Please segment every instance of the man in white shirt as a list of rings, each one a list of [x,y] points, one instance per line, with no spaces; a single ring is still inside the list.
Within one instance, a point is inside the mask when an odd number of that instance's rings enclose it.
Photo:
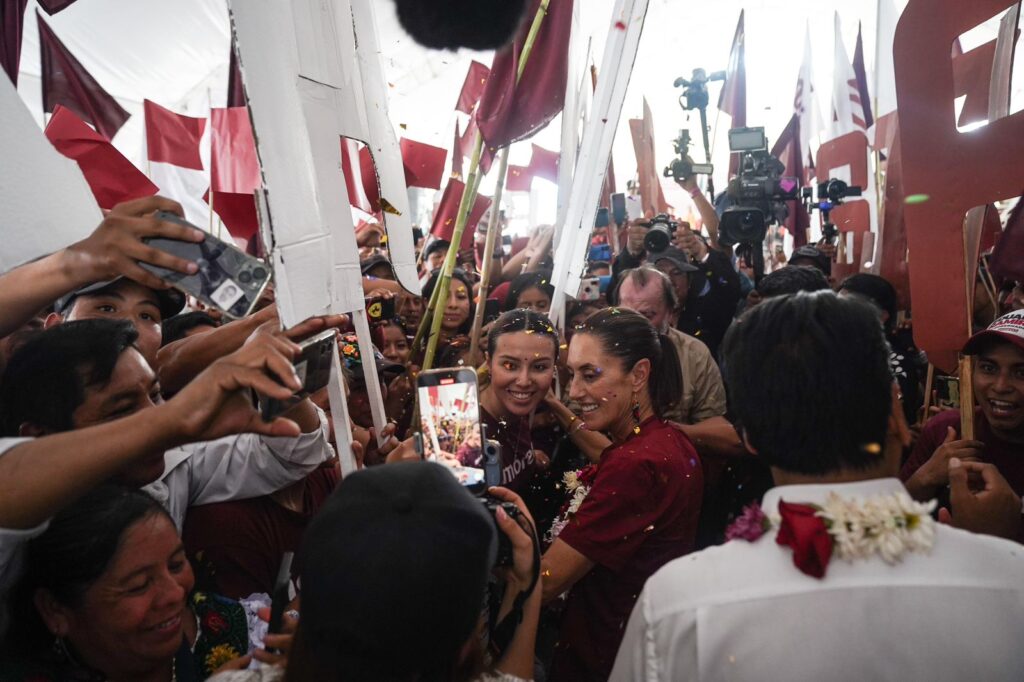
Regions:
[[[878,552],[847,561],[837,556],[845,545],[830,539],[819,579],[803,554],[778,541],[778,520],[753,541],[738,539],[671,562],[649,579],[630,618],[611,678],[615,680],[998,680],[1024,680],[1024,649],[1018,643],[1024,628],[1024,549],[1014,543],[938,525],[925,516],[921,527],[935,531],[919,552],[900,545],[888,564]],[[887,347],[875,312],[865,303],[820,292],[773,299],[754,308],[729,330],[723,349],[726,380],[748,449],[770,465],[777,486],[764,497],[762,508],[769,520],[776,518],[781,503],[824,506],[830,494],[863,511],[865,499],[888,495],[910,501],[897,477],[903,414],[894,405]],[[960,495],[984,497],[988,489],[971,493],[962,474]]]

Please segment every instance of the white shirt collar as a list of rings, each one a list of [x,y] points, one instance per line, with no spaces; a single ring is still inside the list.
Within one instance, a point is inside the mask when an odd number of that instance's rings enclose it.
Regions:
[[[824,504],[829,493],[833,492],[841,496],[859,498],[883,494],[889,494],[906,491],[902,483],[898,478],[881,478],[847,483],[810,484],[778,486],[769,490],[763,497],[762,506],[763,512],[768,515],[777,514],[780,500],[797,504]]]

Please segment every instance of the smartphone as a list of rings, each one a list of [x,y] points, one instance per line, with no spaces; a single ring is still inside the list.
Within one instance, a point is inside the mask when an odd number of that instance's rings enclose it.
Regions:
[[[590,249],[588,260],[592,261],[611,262],[612,260],[612,252],[610,244],[598,244],[596,245],[592,245]]]
[[[483,442],[476,371],[470,368],[454,368],[423,371],[417,376],[417,396],[421,425],[423,455],[424,459],[446,465],[462,484],[474,492],[483,492],[485,486]]]
[[[483,324],[487,324],[496,320],[501,314],[501,302],[496,299],[486,299],[483,317]]]
[[[577,298],[577,300],[584,301],[596,301],[600,299],[601,294],[600,281],[601,277],[590,277],[582,280]]]
[[[628,220],[639,220],[643,218],[643,210],[640,198],[636,196],[629,196],[625,198],[626,213]]]
[[[609,224],[609,209],[606,207],[600,207],[597,212],[595,220],[595,228],[606,228]]]
[[[280,400],[259,395],[259,410],[264,421],[271,421],[308,396],[327,385],[330,377],[332,357],[332,346],[336,341],[336,331],[332,329],[316,335],[299,343],[301,351],[299,356],[293,364],[296,373],[303,387],[287,400]]]
[[[395,318],[395,298],[369,297],[365,299],[365,308],[369,322],[374,323]]]
[[[234,318],[242,318],[251,313],[262,293],[271,280],[272,271],[269,265],[261,259],[249,255],[232,244],[221,240],[208,233],[203,241],[198,243],[162,238],[150,238],[144,240],[148,245],[170,254],[196,263],[200,269],[194,276],[173,271],[147,263],[138,263],[144,268],[178,289]],[[200,229],[174,214],[162,211],[155,214],[159,219]]]
[[[936,374],[934,378],[935,406],[944,409],[959,409],[960,405],[960,393],[959,378],[954,376],[945,376]]]
[[[611,195],[612,211],[612,216],[615,224],[621,226],[625,224],[627,218],[626,207],[625,194],[621,193],[616,193]]]
[[[295,553],[288,551],[283,554],[274,585],[272,597],[268,634],[279,634],[282,630],[284,612],[290,600],[291,569]]]

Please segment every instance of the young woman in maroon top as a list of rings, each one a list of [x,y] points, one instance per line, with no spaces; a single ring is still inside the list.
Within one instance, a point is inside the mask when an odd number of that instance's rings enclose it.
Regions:
[[[660,335],[644,317],[627,309],[611,308],[594,313],[575,333],[569,347],[570,398],[581,406],[581,418],[587,430],[605,432],[613,443],[602,455],[588,495],[542,558],[543,598],[547,601],[569,592],[549,679],[554,680],[604,680],[609,676],[623,632],[637,597],[647,578],[664,564],[693,550],[703,489],[702,468],[696,451],[684,434],[661,419],[659,414],[680,396],[678,357],[670,340]]]
[[[546,454],[534,448],[530,428],[530,418],[552,387],[559,342],[556,330],[545,315],[525,309],[517,309],[505,313],[495,321],[488,336],[486,363],[491,382],[480,392],[481,418],[487,429],[487,437],[501,443],[502,485],[522,494],[526,486],[537,471],[546,468],[549,462]]]

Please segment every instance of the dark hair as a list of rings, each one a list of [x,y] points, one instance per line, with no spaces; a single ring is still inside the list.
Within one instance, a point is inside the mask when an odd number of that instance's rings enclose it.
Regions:
[[[599,301],[592,300],[588,301],[578,300],[574,300],[567,304],[567,309],[565,317],[566,325],[574,317],[589,310],[588,315],[608,306],[606,306]]]
[[[34,595],[40,588],[49,591],[58,602],[72,608],[79,606],[85,593],[106,571],[121,545],[126,531],[137,522],[153,516],[162,516],[173,522],[165,509],[153,498],[143,491],[110,484],[101,484],[57,513],[50,521],[46,531],[27,543],[23,576],[12,594],[13,613],[19,626],[10,630],[11,641],[37,651],[48,649],[52,639],[34,605]]]
[[[162,323],[162,345],[166,345],[185,337],[188,332],[200,326],[219,327],[218,323],[207,313],[203,311],[192,311],[175,315]]]
[[[426,246],[423,252],[423,259],[425,260],[433,253],[442,249],[446,250],[450,248],[451,244],[449,241],[441,239],[436,239]]]
[[[890,411],[892,376],[889,369],[889,349],[873,306],[856,298],[840,298],[830,291],[776,298],[752,308],[730,327],[724,340],[722,365],[731,405],[750,444],[765,463],[797,474],[819,475],[844,469],[866,469],[880,460],[877,448],[884,444]]]
[[[513,279],[509,286],[503,309],[507,312],[518,307],[518,300],[521,294],[532,288],[537,288],[545,294],[550,301],[554,295],[554,287],[550,284],[552,271],[536,271],[521,274]]]
[[[470,333],[475,310],[475,305],[473,297],[473,288],[474,284],[469,274],[464,270],[460,268],[455,268],[452,272],[452,279],[457,279],[465,285],[468,293],[469,301],[469,315],[467,319],[457,331],[461,334],[466,334]],[[433,273],[423,288],[423,297],[429,301],[440,277],[442,269],[438,268]]]
[[[645,265],[622,272],[614,289],[614,300],[618,303],[620,299],[621,286],[628,280],[639,288],[644,288],[652,281],[657,281],[661,286],[664,303],[670,311],[676,310],[679,304],[679,300],[671,280],[667,275],[651,265]]]
[[[812,292],[830,289],[829,283],[823,272],[817,268],[796,266],[785,266],[766,275],[757,286],[757,290],[763,298],[769,298],[777,296],[802,292]]]
[[[498,317],[492,325],[487,338],[487,353],[492,358],[496,352],[498,339],[502,336],[510,333],[525,332],[549,337],[552,341],[554,357],[557,361],[559,346],[559,337],[557,331],[546,315],[525,309],[515,309],[507,312]]]
[[[122,353],[135,344],[138,334],[130,320],[92,319],[63,323],[39,333],[29,340],[12,356],[0,381],[0,415],[3,436],[17,436],[21,425],[28,422],[52,432],[70,431],[73,427],[72,414],[84,401],[86,387],[106,385]]]
[[[896,291],[892,284],[882,277],[867,273],[856,273],[846,278],[839,287],[840,291],[847,291],[867,298],[880,309],[888,314],[888,318],[884,323],[884,327],[887,333],[891,333],[895,326],[897,314],[898,300]]]
[[[510,41],[519,27],[527,8],[526,0],[396,0],[396,8],[400,23],[416,42],[428,48],[456,50],[461,47],[477,50],[490,50],[500,48]]]
[[[590,315],[582,326],[575,331],[576,335],[587,334],[597,338],[605,352],[621,360],[625,370],[629,372],[640,360],[647,359],[651,364],[649,390],[655,414],[660,418],[677,403],[682,393],[682,371],[678,354],[674,345],[668,336],[660,334],[644,316],[626,308],[605,308]]]

